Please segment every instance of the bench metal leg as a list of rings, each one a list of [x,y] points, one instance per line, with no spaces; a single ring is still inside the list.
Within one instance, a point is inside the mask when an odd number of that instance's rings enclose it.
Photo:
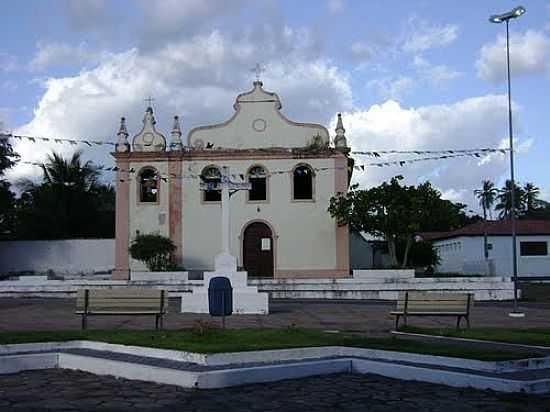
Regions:
[[[160,317],[160,330],[163,330],[164,329],[163,318],[163,314],[161,314]]]
[[[469,316],[467,316],[465,317],[467,326],[468,330],[470,327],[470,323]]]
[[[407,317],[406,313],[403,317],[404,321],[404,326],[407,326]]]
[[[395,326],[395,330],[397,331],[399,327],[399,323],[400,315],[395,315],[396,317]]]
[[[462,316],[460,315],[458,316],[457,317],[456,329],[459,330],[460,328],[460,323]]]
[[[86,330],[87,328],[87,318],[86,314],[82,314],[81,324],[81,328],[82,330]]]
[[[155,328],[158,332],[159,328],[159,315],[157,315],[159,314],[155,315]]]

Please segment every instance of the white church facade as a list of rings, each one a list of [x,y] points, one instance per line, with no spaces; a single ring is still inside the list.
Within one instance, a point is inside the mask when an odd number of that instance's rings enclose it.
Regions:
[[[136,234],[157,233],[170,238],[177,248],[173,258],[175,263],[186,270],[213,271],[215,259],[222,249],[222,219],[221,192],[216,189],[225,175],[233,182],[250,183],[249,190],[234,191],[230,197],[229,252],[236,258],[239,269],[247,271],[249,276],[283,278],[349,277],[349,232],[347,227],[338,226],[327,210],[331,197],[348,189],[348,151],[340,117],[336,130],[336,136],[332,143],[328,131],[323,125],[291,122],[281,112],[281,103],[277,94],[264,91],[262,82],[254,81],[252,90],[237,97],[234,106],[235,114],[224,123],[193,128],[183,140],[178,118],[175,117],[169,142],[156,128],[152,107],[147,109],[142,130],[130,140],[123,118],[114,155],[117,167],[116,216],[116,260],[113,278],[128,279],[130,271],[144,270],[144,266],[130,257],[128,248]]]

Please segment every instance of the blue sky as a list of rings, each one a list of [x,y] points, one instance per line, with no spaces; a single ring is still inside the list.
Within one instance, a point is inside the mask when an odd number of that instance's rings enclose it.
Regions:
[[[505,146],[507,137],[504,33],[505,26],[488,23],[488,15],[513,9],[518,3],[507,1],[355,1],[347,0],[301,1],[203,0],[121,1],[83,0],[45,2],[41,1],[0,2],[2,46],[0,50],[0,119],[6,129],[45,136],[114,140],[119,117],[127,116],[130,133],[138,133],[147,95],[152,95],[159,129],[168,135],[172,115],[182,116],[184,129],[229,118],[235,96],[250,87],[253,76],[248,69],[259,61],[268,68],[262,76],[266,89],[279,93],[285,113],[294,120],[319,122],[334,130],[336,112],[342,112],[349,142],[355,150],[468,148]],[[511,23],[512,87],[517,148],[517,177],[520,182],[531,181],[541,188],[543,198],[550,200],[550,175],[545,170],[549,151],[550,29],[550,1],[536,0],[522,2],[528,13]],[[429,178],[449,199],[464,201],[475,207],[472,192],[486,177],[501,183],[509,172],[507,158],[494,155],[484,159],[461,159],[418,164],[404,168],[378,168],[355,174],[357,182],[370,187],[396,174],[403,174],[411,184]],[[20,143],[17,148],[25,160],[42,160],[51,147]],[[113,164],[106,149],[86,149],[85,156],[105,165]],[[20,165],[12,174],[13,179],[37,173],[32,166]],[[54,147],[68,154],[72,147]]]

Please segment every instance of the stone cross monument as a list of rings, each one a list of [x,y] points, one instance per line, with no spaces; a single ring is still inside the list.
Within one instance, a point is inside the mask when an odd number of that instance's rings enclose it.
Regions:
[[[268,293],[259,293],[257,287],[248,286],[247,271],[237,271],[237,258],[230,253],[230,242],[231,237],[230,228],[230,196],[240,190],[251,190],[251,184],[246,182],[235,182],[231,181],[228,167],[223,167],[220,183],[206,182],[201,182],[200,190],[221,190],[222,224],[221,252],[215,258],[215,271],[203,273],[203,285],[199,287],[194,287],[192,294],[182,294],[181,307],[181,313],[209,313],[208,298],[208,288],[210,281],[213,277],[222,276],[229,278],[233,289],[233,314],[269,314]]]
[[[221,253],[216,256],[215,261],[215,271],[224,272],[237,272],[237,260],[230,252],[230,196],[237,191],[242,190],[251,190],[251,184],[244,182],[235,182],[231,181],[228,167],[223,167],[222,170],[221,182],[218,184],[210,184],[202,181],[200,185],[201,190],[221,190],[222,222],[222,248]]]

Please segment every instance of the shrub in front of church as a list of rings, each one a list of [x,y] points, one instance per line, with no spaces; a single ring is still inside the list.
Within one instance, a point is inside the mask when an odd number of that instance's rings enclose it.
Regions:
[[[176,247],[170,239],[158,234],[140,234],[133,240],[129,250],[132,258],[144,262],[150,271],[165,271],[171,269],[172,265],[171,260],[171,254],[175,251]]]

